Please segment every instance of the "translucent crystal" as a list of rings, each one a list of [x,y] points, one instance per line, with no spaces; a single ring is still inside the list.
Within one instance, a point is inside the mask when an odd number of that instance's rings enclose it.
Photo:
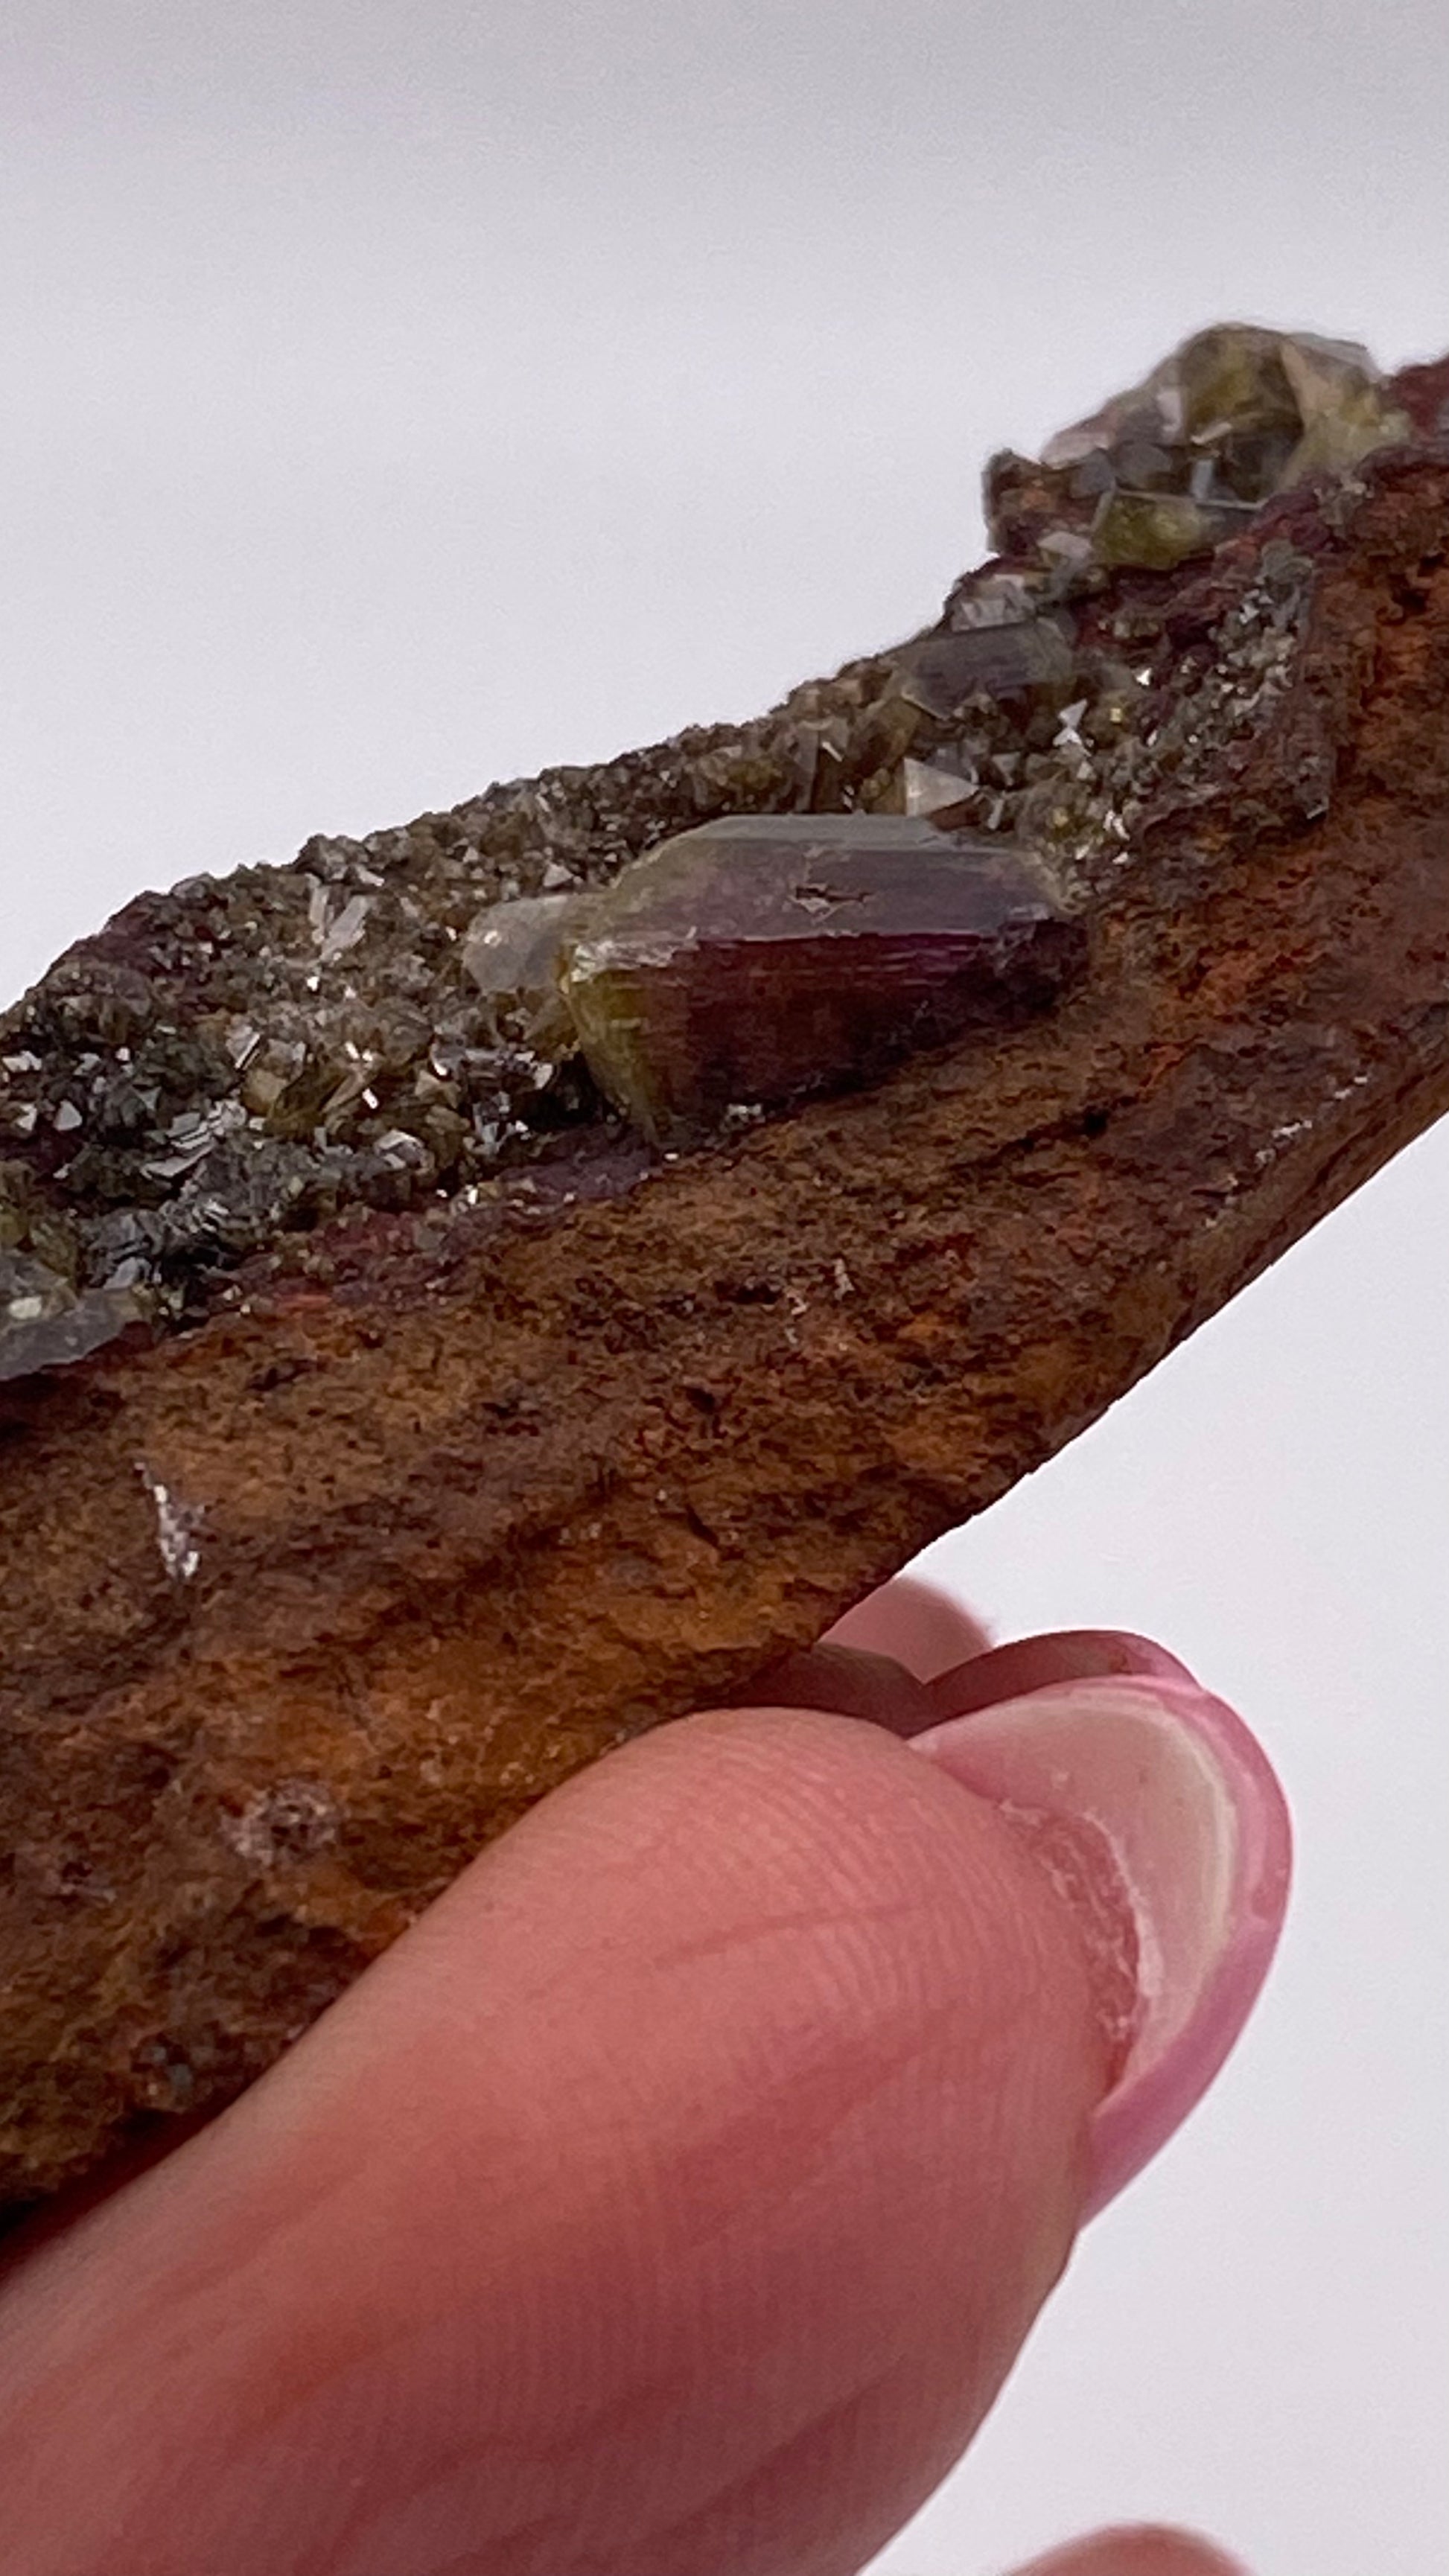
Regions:
[[[1047,1007],[1085,954],[1082,926],[1065,918],[1037,867],[1002,841],[944,833],[920,818],[862,816],[735,816],[673,838],[623,872],[565,944],[564,988],[589,1067],[603,1092],[655,1142],[698,1137],[746,1106],[778,1107],[811,1094],[868,1083],[913,1048],[951,1041],[975,1026],[1007,1023]]]
[[[1140,494],[1118,491],[1105,496],[1092,524],[1092,547],[1096,559],[1109,566],[1131,566],[1166,571],[1195,555],[1211,551],[1220,534],[1219,520],[1188,496],[1165,493]]]
[[[26,1377],[41,1369],[75,1361],[117,1336],[145,1310],[129,1290],[94,1290],[78,1296],[67,1280],[36,1259],[6,1251],[0,1253],[0,1381]]]
[[[14,1326],[46,1320],[74,1305],[74,1290],[64,1277],[37,1259],[6,1250],[0,1252],[0,1323]]]
[[[1234,433],[1285,434],[1291,443],[1299,431],[1299,414],[1281,354],[1281,335],[1257,326],[1226,323],[1208,328],[1187,341],[1167,364],[1173,371],[1181,405],[1183,439],[1201,445]]]
[[[911,645],[897,657],[898,685],[910,703],[941,719],[950,719],[975,699],[1022,700],[1035,704],[1055,704],[1070,695],[1075,672],[1071,649],[1060,629],[1051,621],[1028,616],[1006,622],[981,624],[935,633]]]
[[[565,928],[576,907],[570,895],[557,893],[506,901],[489,906],[474,918],[465,936],[461,952],[465,970],[486,1005],[495,1036],[528,1047],[543,1060],[555,1060],[574,1051],[572,1027],[558,981]]]
[[[961,804],[978,784],[974,775],[969,777],[942,766],[927,764],[909,757],[902,763],[901,784],[902,812],[911,817],[933,817]]]
[[[1346,472],[1389,439],[1408,438],[1413,428],[1406,413],[1387,407],[1377,374],[1366,352],[1354,346],[1301,335],[1282,343],[1282,359],[1299,411],[1303,429],[1284,480],[1295,480],[1320,471]]]
[[[1023,575],[992,570],[964,575],[953,604],[951,622],[955,628],[994,627],[1017,624],[1035,615],[1036,591]]]

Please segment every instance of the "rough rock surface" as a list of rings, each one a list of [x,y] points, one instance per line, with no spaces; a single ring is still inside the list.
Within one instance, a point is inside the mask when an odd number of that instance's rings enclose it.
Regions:
[[[295,866],[143,899],[57,967],[1,1028],[0,1297],[12,1330],[0,1421],[0,2202],[20,2207],[82,2172],[145,2121],[217,2108],[262,2070],[493,1835],[582,1763],[686,1708],[739,1697],[763,1668],[1063,1444],[1449,1103],[1449,363],[1403,371],[1379,395],[1395,441],[1270,495],[1172,570],[1063,552],[1044,502],[1016,558],[965,577],[932,634],[799,692],[770,718],[504,791],[365,846],[311,843]],[[481,905],[593,878],[710,814],[835,804],[1012,828],[1045,862],[1089,934],[1089,970],[1045,1017],[918,1055],[873,1088],[738,1127],[698,1153],[662,1154],[576,1089],[510,1143],[473,1079],[507,1094],[516,1039],[476,1028],[455,975],[442,1071],[415,1030],[389,1060],[413,1125],[295,1053],[310,973],[336,1050],[378,994],[320,985],[371,932],[348,871],[370,868],[381,911],[436,890],[440,957]],[[228,1047],[240,905],[284,927],[261,957],[276,1024]],[[971,638],[1022,623],[1061,636],[990,667]],[[121,1096],[148,1046],[146,1097]]]

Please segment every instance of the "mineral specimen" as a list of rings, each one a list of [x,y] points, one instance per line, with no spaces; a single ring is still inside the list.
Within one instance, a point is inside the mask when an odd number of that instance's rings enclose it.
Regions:
[[[293,863],[143,896],[59,962],[0,1028],[0,2201],[48,2194],[146,2123],[215,2110],[272,2061],[489,1838],[579,1765],[683,1709],[732,1699],[935,1536],[1037,1465],[1449,1103],[1449,361],[1381,381],[1356,352],[1234,326],[1196,341],[1047,460],[991,469],[999,558],[962,577],[930,633],[803,686],[757,723],[701,729],[591,770],[557,769],[364,841],[313,840]],[[1053,887],[1037,959],[1089,950],[1041,1007],[914,1051],[867,1086],[721,1124],[688,1150],[640,1135],[562,1047],[551,955],[581,905],[610,889],[622,923],[661,843],[750,817],[715,853],[794,835],[835,849],[895,816],[974,904],[984,836],[1008,907],[1035,872]],[[1163,569],[1102,555],[1113,503],[1135,492],[1210,513],[1213,550]],[[834,863],[800,909],[813,937],[841,911]]]
[[[1182,657],[1155,574],[1212,557],[1292,475],[1342,469],[1382,442],[1431,429],[1445,393],[1432,368],[1384,381],[1361,349],[1230,324],[1196,335],[1137,387],[1049,445],[1043,464],[998,457],[986,476],[996,542],[1009,553],[958,582],[933,629],[794,694],[757,724],[701,730],[589,771],[559,769],[361,841],[316,837],[289,868],[252,868],[136,898],[96,938],[79,943],[0,1024],[0,1244],[35,1257],[75,1294],[70,1323],[40,1337],[0,1300],[0,1377],[89,1350],[141,1317],[166,1330],[236,1301],[249,1263],[326,1280],[336,1261],[335,1225],[491,1199],[526,1167],[549,1189],[581,1160],[588,1191],[615,1108],[585,1072],[550,964],[573,904],[669,837],[731,815],[894,813],[997,836],[1046,861],[1069,911],[1089,900],[1094,878],[1123,860],[1156,800],[1199,796],[1225,730],[1249,731],[1289,688],[1314,565],[1280,536],[1206,655]]]
[[[942,1045],[974,1028],[1007,1025],[1047,1006],[1086,957],[1085,926],[1062,915],[1041,872],[1000,840],[942,833],[926,821],[854,814],[830,823],[807,816],[727,818],[671,840],[625,871],[565,935],[563,989],[591,1071],[601,1089],[654,1142],[697,1140],[728,1115],[873,1081],[913,1047]]]

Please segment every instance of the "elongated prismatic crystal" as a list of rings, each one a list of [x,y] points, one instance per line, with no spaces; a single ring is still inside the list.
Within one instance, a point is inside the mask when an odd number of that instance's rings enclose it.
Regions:
[[[1085,931],[1063,915],[1039,869],[1000,839],[943,831],[922,818],[858,815],[733,816],[672,839],[627,870],[580,915],[580,926],[564,941],[563,990],[589,1068],[604,1093],[655,1142],[695,1136],[742,1109],[772,1107],[875,1079],[912,1049],[946,1043],[977,1027],[1005,1025],[1047,1007],[1084,958]]]

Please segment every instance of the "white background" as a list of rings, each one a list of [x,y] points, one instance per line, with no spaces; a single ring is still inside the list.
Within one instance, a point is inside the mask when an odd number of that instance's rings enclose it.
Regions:
[[[981,545],[975,478],[992,445],[1034,446],[1208,320],[1235,315],[1366,338],[1389,365],[1449,344],[1449,17],[1441,3],[922,0],[658,1],[10,0],[0,32],[0,729],[0,990],[10,994],[137,888],[292,851],[313,828],[366,831],[556,759],[589,760],[695,720],[755,713],[791,682],[915,628]],[[1091,2232],[975,2455],[877,2565],[879,2576],[979,2576],[1078,2526],[1123,2514],[1176,2515],[1215,2530],[1266,2576],[1431,2576],[1449,2560],[1442,2435],[1446,2386],[1445,1776],[1449,1710],[1449,1132],[1425,1139],[1056,1462],[934,1558],[1004,1633],[1105,1622],[1156,1632],[1251,1717],[1279,1762],[1299,1817],[1300,1885],[1280,1967],[1246,2042],[1191,2129]]]

